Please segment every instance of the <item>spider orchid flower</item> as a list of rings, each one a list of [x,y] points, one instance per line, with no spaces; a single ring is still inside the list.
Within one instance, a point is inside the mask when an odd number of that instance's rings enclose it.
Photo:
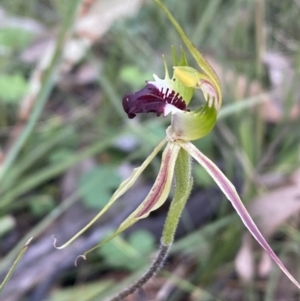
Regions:
[[[190,141],[199,139],[208,134],[213,128],[216,122],[218,113],[222,103],[222,96],[221,87],[218,77],[208,63],[190,41],[166,7],[158,0],[154,0],[165,13],[177,31],[183,42],[198,65],[198,69],[189,66],[183,49],[179,58],[172,47],[173,69],[172,78],[169,74],[166,62],[164,59],[165,75],[163,80],[154,74],[154,81],[146,81],[146,86],[139,91],[125,95],[123,99],[123,107],[130,120],[140,113],[154,113],[158,116],[164,116],[171,115],[171,124],[166,131],[166,138],[161,141],[140,167],[134,169],[130,177],[121,183],[107,204],[91,222],[59,249],[66,247],[88,228],[109,209],[114,202],[130,188],[161,149],[167,144],[162,154],[161,166],[153,186],[144,200],[125,220],[113,234],[92,249],[86,252],[83,257],[92,250],[104,244],[119,234],[139,220],[147,217],[150,213],[163,205],[169,196],[174,177],[176,182],[174,196],[170,206],[162,237],[162,246],[171,246],[177,224],[192,187],[191,164],[191,157],[195,160],[206,170],[228,199],[249,231],[262,247],[271,257],[292,282],[300,289],[300,285],[290,273],[269,245],[257,227],[246,209],[232,184],[216,165],[191,143]],[[202,90],[206,102],[193,112],[188,107],[193,97],[195,89]]]

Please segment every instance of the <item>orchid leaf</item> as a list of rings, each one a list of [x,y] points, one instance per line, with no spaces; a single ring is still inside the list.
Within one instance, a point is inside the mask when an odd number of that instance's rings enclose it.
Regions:
[[[166,139],[163,139],[155,148],[145,161],[143,163],[140,167],[134,169],[130,177],[123,181],[119,186],[108,202],[100,212],[82,229],[74,236],[68,241],[66,243],[59,247],[56,246],[56,240],[54,240],[54,244],[57,249],[62,249],[66,247],[71,243],[89,228],[112,206],[115,202],[118,199],[129,189],[131,188],[141,174],[161,149],[164,145],[166,143]]]
[[[161,166],[155,182],[147,196],[144,200],[127,218],[118,228],[114,233],[107,238],[91,249],[84,253],[83,257],[85,258],[88,253],[96,249],[106,243],[131,226],[139,220],[145,218],[153,211],[157,209],[163,205],[169,195],[173,178],[175,165],[180,148],[180,145],[176,143],[169,143],[163,153]]]
[[[300,285],[290,273],[269,245],[261,233],[252,219],[244,205],[238,195],[234,186],[215,164],[208,158],[197,149],[192,143],[188,142],[178,141],[179,144],[207,171],[226,196],[233,206],[239,215],[244,224],[256,240],[276,263],[280,268],[295,285],[300,289]]]

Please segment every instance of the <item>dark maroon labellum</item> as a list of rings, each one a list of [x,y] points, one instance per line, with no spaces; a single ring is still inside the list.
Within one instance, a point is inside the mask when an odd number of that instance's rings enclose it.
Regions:
[[[186,110],[186,105],[182,98],[179,94],[175,94],[175,91],[171,91],[168,89],[164,92],[160,91],[155,85],[146,83],[148,84],[145,87],[139,91],[133,93],[127,94],[123,98],[123,106],[124,110],[127,114],[130,119],[135,118],[136,114],[143,113],[147,113],[151,112],[155,113],[159,116],[164,113],[165,108],[166,104],[170,104],[181,110]]]

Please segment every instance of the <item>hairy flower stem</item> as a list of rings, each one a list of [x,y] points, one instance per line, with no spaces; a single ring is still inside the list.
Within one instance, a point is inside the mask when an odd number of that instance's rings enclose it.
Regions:
[[[144,275],[129,287],[124,290],[115,297],[110,300],[111,301],[120,301],[142,287],[149,280],[159,271],[165,261],[169,251],[171,245],[165,245],[161,243],[160,247],[155,259],[152,264],[151,266]]]
[[[181,149],[178,156],[176,163],[175,170],[175,176],[176,184],[174,196],[169,209],[163,232],[162,239],[162,243],[166,245],[172,245],[174,237],[180,217],[184,208],[192,188],[193,182],[191,175],[191,166],[190,157],[188,153],[183,149]]]
[[[181,149],[179,152],[175,167],[175,176],[176,184],[174,196],[172,201],[170,207],[164,228],[160,246],[158,252],[154,261],[146,273],[139,279],[129,287],[124,290],[111,300],[109,301],[120,301],[140,288],[158,272],[163,265],[167,257],[170,248],[172,244],[178,223],[182,212],[191,190],[193,181],[191,177],[191,170],[190,157],[185,150]]]

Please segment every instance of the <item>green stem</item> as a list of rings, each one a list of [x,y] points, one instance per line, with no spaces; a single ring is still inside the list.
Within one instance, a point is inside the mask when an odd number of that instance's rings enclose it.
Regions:
[[[189,195],[192,188],[193,180],[191,176],[191,167],[190,156],[185,150],[181,149],[178,156],[176,163],[175,170],[175,176],[176,184],[174,196],[170,206],[165,224],[161,241],[165,245],[171,245],[173,241],[179,220]]]

